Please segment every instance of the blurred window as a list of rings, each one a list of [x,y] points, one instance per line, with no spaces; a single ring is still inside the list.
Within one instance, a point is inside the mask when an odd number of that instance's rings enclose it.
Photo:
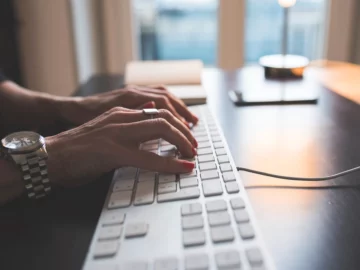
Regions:
[[[207,66],[215,66],[217,53],[217,22],[218,0],[133,0],[138,35],[139,49],[139,54],[143,60],[201,59]],[[282,9],[275,0],[246,0],[245,33],[245,50],[244,55],[246,63],[256,62],[261,56],[269,54],[280,53],[281,49]],[[306,56],[311,59],[321,58],[323,53],[324,27],[327,0],[298,0],[296,5],[291,8],[289,18],[289,52]]]

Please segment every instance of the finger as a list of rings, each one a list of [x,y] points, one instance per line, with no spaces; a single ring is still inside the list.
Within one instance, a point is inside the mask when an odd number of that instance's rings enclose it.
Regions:
[[[137,88],[141,91],[146,92],[154,94],[162,95],[166,96],[178,114],[185,118],[185,120],[194,124],[196,124],[199,120],[197,116],[190,112],[182,100],[179,99],[168,91],[167,90],[164,86],[157,86],[153,88],[143,87],[139,87]]]
[[[177,148],[184,157],[192,157],[196,154],[196,150],[194,148],[192,144],[185,136],[185,135],[172,125],[166,120],[162,118],[158,118],[156,119],[152,119],[131,123],[119,125],[115,125],[115,132],[112,133],[119,139],[129,142],[129,140],[134,142],[138,144],[148,141],[161,138],[176,146]]]
[[[155,108],[155,102],[153,101],[149,101],[151,102],[148,102],[138,107],[138,109],[154,108]]]
[[[150,116],[145,114],[140,110],[134,110],[124,111],[119,108],[119,111],[113,110],[113,113],[102,123],[106,124],[110,124],[129,123],[142,121],[150,119]],[[197,147],[197,142],[190,131],[184,123],[179,120],[171,114],[168,110],[164,109],[160,109],[158,114],[152,116],[155,118],[162,118],[169,122],[173,126],[186,136],[186,138],[191,142],[194,147]]]
[[[163,118],[169,122],[172,125],[184,134],[187,139],[191,142],[194,147],[197,147],[198,145],[197,141],[196,140],[190,131],[187,125],[183,124],[185,123],[181,121],[173,115],[169,111],[164,109],[160,109],[158,115],[155,115],[155,118],[159,117]]]
[[[166,109],[170,111],[173,115],[181,121],[189,128],[191,127],[189,125],[183,118],[176,110],[168,99],[167,97],[163,96],[159,96],[155,101],[156,107],[159,108]]]
[[[166,173],[186,173],[190,172],[194,169],[195,163],[184,160],[166,157],[162,157],[154,153],[140,150],[136,150],[131,154],[130,161],[130,166],[137,167],[141,169]]]
[[[168,98],[178,113],[185,118],[185,120],[194,124],[196,124],[198,121],[199,120],[197,116],[190,112],[182,100],[179,99],[170,93],[169,92]]]

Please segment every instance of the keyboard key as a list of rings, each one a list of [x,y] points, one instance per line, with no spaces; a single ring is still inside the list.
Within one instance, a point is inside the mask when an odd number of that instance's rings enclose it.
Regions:
[[[94,249],[94,253],[93,254],[95,258],[107,257],[114,256],[116,253],[118,249],[119,243],[118,245],[118,240],[114,240],[110,241],[105,241],[97,242]]]
[[[120,269],[117,268],[117,270],[148,270],[148,263],[139,261],[140,262],[133,262],[122,264]],[[103,270],[102,267],[101,270]]]
[[[208,135],[207,131],[200,130],[198,131],[193,132],[193,134],[195,138],[203,136],[208,136]]]
[[[146,151],[157,150],[158,148],[158,143],[153,143],[155,144],[151,144],[143,145],[142,150]]]
[[[193,172],[188,173],[180,174],[180,179],[191,177],[193,177],[197,175],[196,170],[191,171]]]
[[[216,142],[213,144],[215,149],[222,148],[224,147],[224,144],[220,141],[221,142]]]
[[[140,173],[138,178],[138,182],[142,182],[155,180],[156,173],[154,172],[144,172]]]
[[[202,155],[198,156],[198,159],[199,163],[209,162],[210,161],[214,161],[214,156],[211,154],[207,155]]]
[[[217,148],[219,149],[215,149],[216,154],[217,156],[226,155],[226,151],[225,148]]]
[[[220,136],[219,132],[217,131],[210,131],[210,133],[211,137]]]
[[[119,270],[116,264],[105,264],[107,265],[102,265],[101,270]],[[85,269],[88,270],[98,270],[98,267],[95,265],[97,264],[93,265],[93,267],[87,268]],[[123,268],[120,269],[123,270]]]
[[[132,190],[134,186],[135,180],[136,179],[126,179],[122,180],[119,180],[114,183],[113,190],[114,192],[128,190]]]
[[[163,140],[161,140],[160,144],[161,146],[165,146],[172,145],[170,142]]]
[[[196,140],[198,143],[201,142],[207,142],[209,140],[208,137],[209,136],[198,136],[197,135]]]
[[[217,135],[213,136],[212,137],[212,141],[215,142],[221,142],[222,141],[221,136]]]
[[[140,182],[137,184],[136,193],[134,201],[134,205],[140,205],[149,204],[153,203],[154,199],[154,195],[155,179],[151,180],[149,180],[145,182]]]
[[[157,200],[158,198],[158,202],[163,202],[181,200],[197,198],[200,196],[200,192],[198,187],[191,187],[189,188],[185,188],[175,193],[171,193],[159,194]]]
[[[200,163],[199,167],[200,169],[200,171],[210,170],[215,169],[217,168],[215,163],[213,162],[208,162],[204,163]]]
[[[229,159],[227,155],[221,155],[223,156],[218,156],[218,160],[219,164],[226,163],[230,162],[229,161]]]
[[[174,174],[160,174],[159,177],[159,183],[163,183],[174,182],[176,181],[176,175]]]
[[[211,147],[207,147],[207,148],[198,149],[197,152],[198,156],[210,154],[212,154],[212,149]]]
[[[182,228],[185,229],[203,228],[204,225],[203,218],[201,215],[189,215],[191,216],[186,216],[182,218]]]
[[[155,261],[154,270],[178,270],[178,260],[179,259],[171,257],[173,258],[169,258],[159,259]]]
[[[198,182],[197,177],[190,177],[188,178],[180,179],[180,188],[185,188],[194,186],[198,186]]]
[[[227,206],[225,200],[221,199],[222,200],[217,200],[206,202],[206,208],[207,212],[209,212],[222,211],[227,210]]]
[[[131,203],[132,191],[118,191],[120,192],[115,192],[111,194],[110,199],[109,197],[108,209],[113,209],[117,208],[128,207],[130,204]]]
[[[143,222],[138,222],[140,223],[133,223],[127,224],[125,232],[125,237],[128,238],[138,237],[142,237],[146,235],[148,231],[148,224]]]
[[[197,146],[198,149],[210,147],[211,145],[209,141],[204,141],[206,142],[199,142],[198,144],[198,148]]]
[[[230,202],[232,209],[238,209],[245,208],[245,204],[242,198],[234,198],[230,200]]]
[[[211,237],[213,242],[215,243],[222,242],[227,242],[235,240],[233,239],[235,238],[233,229],[229,226],[221,226],[217,227],[211,228]]]
[[[227,193],[231,194],[234,193],[238,193],[239,191],[239,187],[237,183],[235,182],[237,181],[231,181],[233,182],[229,182],[225,183],[225,188],[226,186]]]
[[[98,240],[108,240],[120,238],[122,231],[122,226],[116,225],[112,225],[114,226],[108,226],[101,228],[98,236]]]
[[[125,219],[125,213],[120,213],[114,210],[112,211],[106,212],[101,218],[101,222],[103,226],[105,226],[117,224],[123,224]]]
[[[197,214],[201,214],[202,212],[202,205],[199,203],[191,203],[189,204],[183,204],[181,207],[181,212],[182,216],[192,215]]]
[[[168,151],[164,151],[159,154],[161,157],[166,157],[175,158],[177,154],[177,150],[175,149]]]
[[[205,254],[193,254],[191,255],[187,255],[185,258],[185,270],[205,270],[209,269],[209,260],[207,255]]]
[[[202,184],[204,196],[206,197],[210,196],[221,195],[223,192],[222,185],[221,187],[221,182],[218,180],[207,180],[209,181],[204,181]]]
[[[241,265],[240,256],[238,251],[233,250],[233,251],[220,252],[216,254],[215,255],[215,260],[218,267],[218,268],[223,269],[239,269]]]
[[[157,139],[153,140],[151,140],[144,143],[142,144],[145,145],[157,143],[160,141]]]
[[[230,163],[226,163],[224,164],[220,164],[220,168],[221,172],[227,172],[232,171],[232,167],[231,167]]]
[[[186,247],[193,246],[204,245],[205,243],[205,232],[201,229],[193,229],[195,230],[191,230],[183,231],[183,245]]]
[[[176,146],[174,145],[163,145],[165,146],[161,146],[161,152],[176,151]]]
[[[211,170],[207,171],[201,172],[200,176],[201,180],[205,180],[217,178],[219,177],[217,170]]]
[[[252,248],[245,251],[246,255],[246,256],[251,266],[255,266],[262,265],[263,263],[263,258],[261,253],[259,249],[257,248]]]
[[[235,181],[236,179],[235,174],[232,172],[226,172],[222,174],[223,176],[224,183],[225,182]]]
[[[158,185],[158,194],[167,193],[176,192],[176,183],[174,182],[171,182],[167,183],[162,183]]]
[[[137,171],[137,168],[131,167],[123,167],[125,168],[118,169],[115,174],[115,178],[124,179],[134,179]]]
[[[226,212],[228,211],[220,211],[222,212],[217,212],[209,213],[208,216],[208,221],[210,226],[213,227],[213,226],[226,225],[230,224],[230,215]]]
[[[234,210],[234,216],[237,223],[242,223],[249,222],[249,216],[246,210],[244,209],[237,209],[239,210]]]
[[[253,228],[251,224],[247,223],[242,224],[238,225],[238,230],[240,235],[243,240],[251,239],[255,237],[255,233]]]

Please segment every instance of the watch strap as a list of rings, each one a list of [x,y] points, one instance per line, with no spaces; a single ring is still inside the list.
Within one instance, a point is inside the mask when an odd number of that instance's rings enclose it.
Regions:
[[[24,162],[20,166],[21,170],[23,174],[23,178],[28,197],[31,199],[38,199],[44,197],[51,192],[51,188],[49,178],[48,180],[47,159],[45,158],[41,158],[34,154],[29,154]]]

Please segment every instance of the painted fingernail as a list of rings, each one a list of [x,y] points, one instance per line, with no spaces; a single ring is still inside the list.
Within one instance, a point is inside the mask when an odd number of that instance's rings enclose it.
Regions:
[[[142,107],[145,108],[154,108],[155,107],[155,103],[152,101],[147,103]]]
[[[189,170],[187,171],[192,171],[194,169],[195,165],[194,163],[187,161],[182,161],[182,163],[185,169]]]
[[[195,148],[192,148],[193,155],[196,156],[197,154],[197,152]]]
[[[196,149],[198,146],[198,141],[197,143],[196,139],[194,139],[193,144],[195,147]]]
[[[190,130],[190,126],[188,122],[184,120],[183,122]]]

